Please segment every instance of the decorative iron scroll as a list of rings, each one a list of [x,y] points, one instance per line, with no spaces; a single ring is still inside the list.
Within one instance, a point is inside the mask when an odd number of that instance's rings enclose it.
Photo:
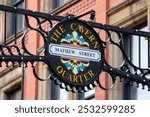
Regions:
[[[133,82],[137,82],[137,88],[140,83],[143,87],[147,86],[149,91],[150,89],[150,37],[150,33],[129,29],[122,28],[89,21],[82,21],[78,19],[85,15],[90,14],[92,20],[95,16],[95,11],[90,11],[86,13],[76,17],[72,15],[68,15],[65,17],[44,13],[21,9],[19,8],[0,5],[0,10],[4,12],[6,19],[6,13],[8,12],[14,14],[20,14],[24,16],[27,26],[22,35],[18,40],[15,28],[15,44],[11,45],[7,44],[6,37],[6,33],[4,36],[4,43],[0,44],[0,64],[2,68],[2,62],[5,62],[8,68],[10,61],[14,67],[17,62],[21,67],[22,63],[27,67],[27,64],[30,63],[32,64],[33,72],[35,76],[38,80],[44,81],[45,79],[39,77],[36,71],[36,67],[38,62],[43,62],[48,65],[51,69],[51,65],[54,64],[56,55],[59,56],[57,52],[51,50],[51,48],[62,47],[56,43],[55,44],[50,41],[51,36],[50,36],[54,29],[62,22],[72,21],[72,22],[76,21],[81,22],[93,30],[93,29],[97,32],[98,38],[101,44],[102,48],[100,49],[102,54],[101,58],[98,62],[99,67],[96,66],[99,74],[103,74],[101,73],[104,72],[108,74],[112,80],[112,84],[109,88],[102,85],[97,74],[92,81],[80,84],[82,85],[75,85],[69,82],[69,83],[59,78],[56,72],[54,73],[52,68],[52,73],[50,73],[47,79],[55,80],[53,81],[62,88],[68,91],[77,92],[85,92],[92,89],[96,86],[98,86],[103,89],[106,90],[112,89],[114,85],[117,78],[123,79],[127,83],[133,84]],[[127,54],[125,50],[124,43],[124,39],[133,37],[131,35],[135,35],[139,37],[144,37],[148,42],[148,68],[142,68],[139,66],[135,66],[132,62],[130,58]],[[40,54],[39,55],[35,55],[28,50],[26,43],[26,37],[27,33],[32,30],[36,31],[41,37],[43,39],[44,45]],[[107,53],[109,45],[113,45],[118,49],[122,56],[122,63],[116,67],[112,65],[107,61],[107,56],[103,53],[105,52]],[[82,71],[89,65],[88,62],[82,62],[83,66],[78,70],[70,67],[67,61],[71,59],[64,58],[61,59],[61,64],[66,65],[66,69],[70,70],[71,69],[75,76],[80,70]],[[41,19],[48,23],[49,29],[47,30],[43,27]],[[33,19],[37,22],[37,26],[33,26],[30,22],[30,18],[35,18]],[[86,49],[90,43],[86,43],[84,39],[83,41]],[[76,51],[79,48],[74,48],[69,45],[67,49],[71,48]],[[62,40],[67,43],[69,36]],[[105,42],[102,38],[105,34],[107,38]],[[81,44],[77,39],[75,39],[76,43],[71,43],[77,45],[77,42]],[[21,44],[21,49],[17,44],[20,40]],[[73,60],[74,64],[76,64],[78,60]],[[77,32],[72,32],[75,34],[71,34],[77,36]],[[54,25],[54,21],[55,22],[61,22],[59,23]],[[85,52],[92,51],[88,48],[90,50],[85,50]],[[94,52],[98,52],[95,49]],[[114,32],[115,34],[115,40],[114,37]],[[78,37],[81,38],[80,34]],[[95,70],[96,68],[91,68]],[[90,75],[92,76],[92,72]],[[53,51],[51,52],[48,51]],[[96,57],[95,60],[96,62]]]

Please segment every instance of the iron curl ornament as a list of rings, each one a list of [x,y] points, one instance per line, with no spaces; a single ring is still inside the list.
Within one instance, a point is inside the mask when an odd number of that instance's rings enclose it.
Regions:
[[[103,24],[90,21],[80,20],[82,16],[90,14],[90,19],[93,20],[95,16],[95,11],[92,10],[88,12],[76,17],[72,15],[67,15],[66,17],[60,16],[28,10],[8,6],[0,5],[0,10],[6,13],[7,12],[14,14],[20,14],[25,17],[26,27],[21,36],[19,40],[15,32],[15,44],[11,46],[7,44],[6,39],[4,43],[0,45],[0,65],[2,68],[2,62],[6,62],[6,67],[8,67],[11,61],[13,67],[17,62],[20,67],[23,63],[26,68],[28,63],[32,63],[33,72],[34,76],[39,80],[43,81],[49,79],[53,80],[54,82],[62,88],[68,91],[77,92],[86,92],[92,89],[96,86],[98,86],[104,90],[108,90],[112,88],[115,84],[116,78],[124,79],[128,83],[132,85],[134,81],[137,83],[137,87],[141,83],[144,89],[146,85],[150,91],[150,65],[146,68],[142,68],[133,64],[130,58],[127,54],[125,50],[124,43],[125,38],[130,37],[133,35],[146,38],[148,43],[148,63],[149,65],[150,53],[150,33],[146,32],[129,29],[122,28]],[[38,55],[33,54],[28,48],[26,43],[27,39],[26,36],[30,31],[34,31],[38,33],[43,41],[44,45],[43,46],[40,54]],[[110,64],[107,60],[105,53],[110,45],[118,49],[122,56],[122,61],[120,65],[116,67]],[[45,63],[49,68],[51,72],[46,79],[40,78],[36,71],[37,64],[40,62]],[[99,76],[103,73],[107,73],[111,79],[112,85],[108,87],[103,86],[101,82]],[[33,26],[30,22],[30,18],[34,19],[36,23],[36,26]],[[48,24],[48,28],[44,28],[43,23],[45,20]],[[101,33],[105,34],[107,39],[102,39]],[[18,45],[19,42],[21,45],[21,49]],[[113,34],[116,35],[114,40]]]

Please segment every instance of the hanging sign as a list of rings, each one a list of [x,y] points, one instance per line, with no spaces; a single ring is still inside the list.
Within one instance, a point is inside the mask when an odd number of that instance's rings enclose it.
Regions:
[[[49,64],[50,68],[55,74],[60,81],[61,82],[63,82],[66,86],[70,86],[72,88],[74,87],[78,89],[79,88],[83,89],[86,85],[87,87],[91,84],[94,85],[94,81],[98,78],[102,68],[104,60],[104,55],[102,43],[100,41],[99,37],[95,31],[89,25],[84,22],[77,20],[66,20],[59,23],[52,29],[51,30],[48,38],[47,49],[47,54],[49,58]]]

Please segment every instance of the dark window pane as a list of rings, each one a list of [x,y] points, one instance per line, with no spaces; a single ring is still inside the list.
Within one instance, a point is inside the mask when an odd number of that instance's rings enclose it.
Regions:
[[[8,13],[7,11],[6,22],[6,28],[7,32],[6,33],[7,37],[6,35],[7,38],[14,34],[15,33],[15,29],[17,33],[23,29],[24,27],[24,16],[19,14],[12,13]],[[12,1],[11,6],[13,6],[19,8],[24,8],[24,0],[12,0],[11,3]]]
[[[70,0],[54,0],[54,8],[56,8],[60,6],[65,4],[65,3],[69,1]]]
[[[21,100],[21,87],[18,88],[13,90],[6,93],[6,99],[9,100]]]

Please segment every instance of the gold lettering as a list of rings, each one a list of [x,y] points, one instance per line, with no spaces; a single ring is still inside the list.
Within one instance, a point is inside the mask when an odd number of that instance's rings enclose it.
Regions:
[[[81,25],[78,26],[79,32],[83,33],[84,31],[84,27]]]
[[[70,82],[71,81],[72,83],[72,74],[71,73],[68,77]]]
[[[50,40],[53,40],[57,42],[57,39],[52,36]]]
[[[72,30],[77,30],[76,24],[74,23],[73,22],[70,26]]]
[[[98,44],[97,40],[96,42],[91,43],[94,44],[94,49],[99,47]]]
[[[63,78],[67,78],[68,74],[68,73],[64,70],[62,74],[62,76]]]
[[[73,75],[73,82],[77,82],[78,84],[78,79],[77,81],[78,77],[75,75]]]
[[[86,81],[90,80],[89,79],[87,75],[87,73],[86,73],[83,75]]]
[[[88,37],[88,36],[90,33],[88,29],[87,28],[84,34],[84,35]]]
[[[59,37],[60,35],[61,37],[61,33],[57,30],[53,33],[58,39]]]
[[[90,42],[92,42],[95,38],[96,37],[92,34],[89,38]]]
[[[62,25],[60,26],[59,27],[60,30],[63,34],[66,30],[62,27],[64,26]]]
[[[63,71],[63,68],[61,66],[57,66],[56,70],[60,75]]]
[[[88,73],[91,78],[94,76],[93,72],[91,71],[93,70],[89,70]]]
[[[83,83],[82,75],[77,76],[79,77],[81,83],[82,81]]]

